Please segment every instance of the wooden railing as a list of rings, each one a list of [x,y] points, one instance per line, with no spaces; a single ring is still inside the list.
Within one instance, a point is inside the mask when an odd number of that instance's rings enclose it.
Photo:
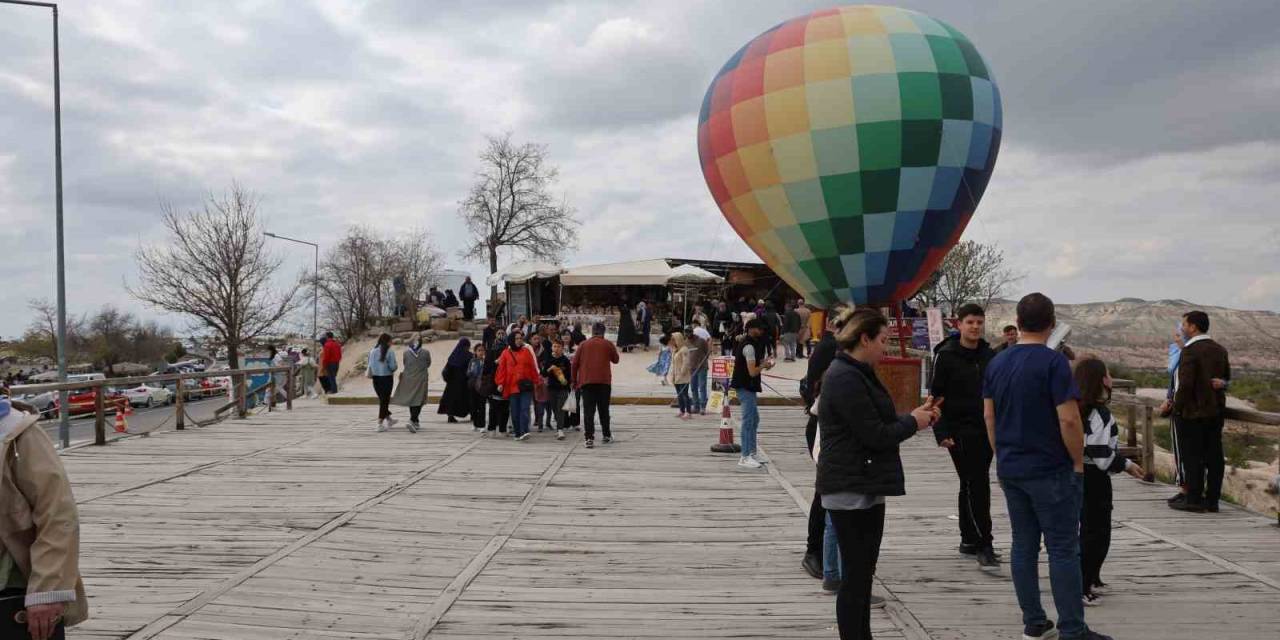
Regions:
[[[94,393],[94,445],[106,445],[106,414],[108,409],[105,397],[105,388],[127,388],[143,384],[156,384],[174,383],[175,429],[184,430],[188,416],[184,406],[195,390],[184,388],[183,381],[225,377],[232,379],[228,392],[231,401],[216,409],[215,417],[233,409],[237,419],[245,419],[248,409],[248,398],[262,391],[266,391],[268,411],[274,410],[276,403],[276,378],[274,374],[281,373],[286,375],[285,406],[290,411],[296,394],[295,367],[266,367],[260,368],[197,372],[114,378],[73,382],[46,383],[14,386],[9,390],[17,405],[21,404],[17,397],[24,394],[92,389]],[[250,376],[268,374],[267,382],[251,390],[247,386]],[[70,411],[70,407],[60,406],[58,411]]]
[[[1126,445],[1121,447],[1121,454],[1130,457],[1140,457],[1149,481],[1154,479],[1155,453],[1154,423],[1163,399],[1136,396],[1137,386],[1133,380],[1113,379],[1112,404],[1124,408],[1127,413],[1127,424]],[[1228,407],[1223,414],[1227,421],[1280,427],[1280,413],[1273,413]],[[1277,497],[1277,524],[1280,525],[1280,474],[1271,481]],[[1280,469],[1280,451],[1277,451],[1277,464]],[[1142,434],[1140,443],[1138,437],[1139,429]]]

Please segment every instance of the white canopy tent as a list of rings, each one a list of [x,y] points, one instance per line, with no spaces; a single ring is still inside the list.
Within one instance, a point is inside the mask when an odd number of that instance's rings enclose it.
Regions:
[[[561,276],[561,285],[566,286],[633,285],[663,286],[669,282],[673,274],[673,270],[664,259],[646,260],[585,266],[568,269]]]
[[[672,269],[672,275],[668,281],[673,283],[692,284],[718,284],[723,282],[725,279],[719,276],[699,267],[689,264],[683,264]]]
[[[486,280],[486,285],[492,287],[499,286],[503,283],[521,283],[536,278],[550,278],[564,273],[565,269],[561,266],[539,261],[520,261],[511,264],[490,275]]]

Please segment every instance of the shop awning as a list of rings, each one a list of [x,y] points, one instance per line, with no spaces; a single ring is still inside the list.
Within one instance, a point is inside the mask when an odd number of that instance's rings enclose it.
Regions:
[[[659,286],[667,284],[673,274],[673,270],[664,259],[645,260],[578,267],[569,269],[561,275],[561,283],[565,286],[636,285],[654,285]]]
[[[669,282],[687,284],[715,284],[723,282],[723,278],[702,268],[689,264],[683,264],[673,269]]]
[[[486,280],[486,285],[492,287],[498,286],[502,283],[522,283],[534,278],[550,278],[566,272],[564,268],[550,263],[535,261],[520,261],[511,264],[490,275]]]

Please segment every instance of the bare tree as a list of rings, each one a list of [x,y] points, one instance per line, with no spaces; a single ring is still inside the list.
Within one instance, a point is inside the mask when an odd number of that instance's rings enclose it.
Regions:
[[[1006,294],[1011,286],[1022,279],[1024,275],[1013,271],[1008,265],[1002,250],[994,244],[985,244],[970,240],[965,240],[956,245],[947,255],[939,267],[920,289],[916,296],[927,306],[939,306],[947,316],[952,315],[958,307],[966,303],[976,303],[986,308],[996,299]]]
[[[407,295],[416,297],[441,268],[442,260],[427,231],[418,230],[390,239],[381,238],[364,226],[352,226],[342,240],[327,252],[320,266],[320,277],[316,279],[329,321],[348,338],[369,327],[379,318],[389,313],[398,302],[394,294],[394,281],[401,277]]]
[[[558,199],[550,192],[558,178],[558,170],[547,162],[547,147],[529,142],[516,146],[508,133],[500,137],[488,136],[486,149],[479,155],[482,166],[467,197],[459,203],[459,213],[471,234],[471,243],[460,255],[467,259],[487,259],[491,274],[497,271],[498,249],[507,247],[532,257],[558,262],[566,251],[576,248],[579,223],[572,208],[562,198]],[[490,295],[497,295],[495,286]]]
[[[163,223],[169,234],[165,244],[140,247],[136,254],[141,282],[135,287],[126,285],[132,296],[156,308],[190,317],[195,325],[209,329],[227,348],[230,367],[239,368],[240,345],[270,330],[297,306],[297,286],[278,291],[270,283],[281,266],[281,259],[267,252],[257,209],[257,197],[234,182],[230,192],[222,195],[210,195],[201,209],[181,214],[170,205],[163,205]]]
[[[30,325],[16,345],[17,351],[32,357],[45,357],[57,361],[57,306],[44,298],[33,298],[28,301],[28,307],[34,315]],[[73,361],[83,353],[85,318],[68,315],[66,323],[66,341],[69,361]]]

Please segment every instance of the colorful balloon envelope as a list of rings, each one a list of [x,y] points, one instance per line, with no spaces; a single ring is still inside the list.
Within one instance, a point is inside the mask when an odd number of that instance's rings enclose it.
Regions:
[[[708,88],[699,116],[698,147],[704,177],[717,204],[732,226],[759,256],[810,303],[825,306],[840,301],[877,305],[911,298],[959,239],[987,186],[996,159],[1001,133],[1001,101],[987,64],[968,38],[943,22],[914,11],[878,6],[852,6],[819,11],[779,24],[746,44],[728,60]]]

